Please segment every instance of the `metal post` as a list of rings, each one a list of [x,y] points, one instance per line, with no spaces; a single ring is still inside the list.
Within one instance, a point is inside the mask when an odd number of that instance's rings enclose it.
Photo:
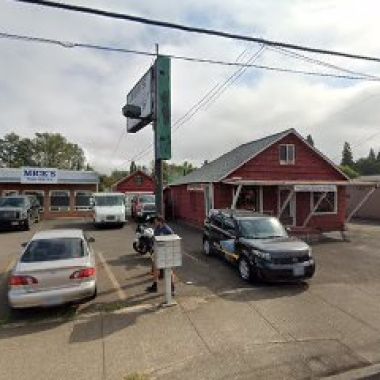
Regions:
[[[172,298],[171,285],[172,269],[170,268],[165,268],[164,271],[165,289],[165,304],[168,306],[173,304]]]
[[[157,110],[158,88],[158,77],[155,65],[154,78],[154,100],[155,98],[154,105],[154,111],[153,124],[155,147],[155,167],[156,189],[156,209],[158,214],[164,216],[163,201],[163,165],[162,160],[158,156],[159,143],[158,138],[159,135],[157,129]],[[158,58],[159,50],[159,46],[160,45],[156,44],[156,55]]]

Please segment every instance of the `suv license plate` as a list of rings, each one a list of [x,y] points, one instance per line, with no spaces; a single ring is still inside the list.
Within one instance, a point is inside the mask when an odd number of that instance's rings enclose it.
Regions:
[[[305,272],[304,267],[302,266],[298,266],[293,268],[293,275],[296,276],[303,276]]]

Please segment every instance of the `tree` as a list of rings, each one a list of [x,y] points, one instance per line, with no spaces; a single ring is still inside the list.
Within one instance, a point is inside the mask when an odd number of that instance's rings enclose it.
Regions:
[[[77,170],[82,170],[85,166],[85,159],[83,150],[76,144],[68,142],[66,138],[60,134],[40,133],[36,133],[33,140],[34,146],[34,158],[37,165],[43,167],[55,167],[60,169]]]
[[[347,142],[345,142],[343,147],[341,165],[344,166],[348,166],[353,167],[354,165],[354,163],[352,151],[349,143]]]
[[[131,174],[137,171],[138,170],[136,165],[135,161],[132,161],[130,165],[130,171],[129,169],[130,174]]]
[[[33,144],[31,140],[27,138],[22,138],[13,132],[9,134],[5,135],[3,139],[0,139],[0,166],[5,167],[10,167],[31,166],[35,164],[33,157]]]
[[[379,150],[376,158],[376,161],[380,163],[380,152]]]
[[[345,166],[341,165],[340,168],[344,174],[346,174],[350,179],[355,178],[359,176],[359,173],[355,170],[349,166]]]
[[[312,146],[314,146],[314,141],[311,135],[312,134],[308,134],[306,139],[308,143]]]
[[[376,156],[373,148],[370,148],[368,159],[372,162],[376,161]]]

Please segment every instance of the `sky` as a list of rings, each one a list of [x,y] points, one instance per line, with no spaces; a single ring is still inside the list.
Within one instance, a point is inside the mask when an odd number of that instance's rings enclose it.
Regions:
[[[344,141],[350,141],[355,158],[367,155],[370,148],[380,150],[380,83],[298,75],[268,71],[251,68],[246,70],[217,97],[180,127],[174,123],[214,87],[233,75],[239,68],[172,60],[172,119],[175,130],[172,136],[172,162],[180,163],[186,160],[199,165],[205,160],[209,161],[241,144],[290,128],[296,128],[304,137],[311,133],[317,148],[338,163]],[[149,146],[153,140],[152,128],[148,126],[136,134],[126,134],[126,121],[121,112],[128,92],[154,61],[151,57],[23,42],[0,38],[0,136],[13,132],[29,138],[37,132],[62,133],[69,141],[79,144],[84,150],[88,162],[100,173],[129,169],[130,159],[136,158],[138,164],[149,165],[154,156]],[[307,0],[237,0],[233,1],[207,0],[161,1],[93,0],[66,0],[70,3],[162,20],[293,43],[380,57],[380,45],[375,37],[380,34],[378,19],[380,4],[377,0],[322,0],[311,2]],[[248,62],[260,47],[256,44],[165,29],[118,20],[41,7],[9,0],[0,0],[0,32],[26,35],[154,52],[157,42],[161,53],[230,61]],[[298,60],[266,47],[254,63],[311,71],[341,73],[315,64]],[[303,54],[351,70],[380,76],[380,63],[309,54]]]

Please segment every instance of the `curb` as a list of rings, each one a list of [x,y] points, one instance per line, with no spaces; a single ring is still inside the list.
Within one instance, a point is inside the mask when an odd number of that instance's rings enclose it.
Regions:
[[[326,377],[323,377],[324,380],[363,380],[371,378],[372,380],[379,379],[380,379],[380,364],[375,364],[359,368],[335,375]]]

